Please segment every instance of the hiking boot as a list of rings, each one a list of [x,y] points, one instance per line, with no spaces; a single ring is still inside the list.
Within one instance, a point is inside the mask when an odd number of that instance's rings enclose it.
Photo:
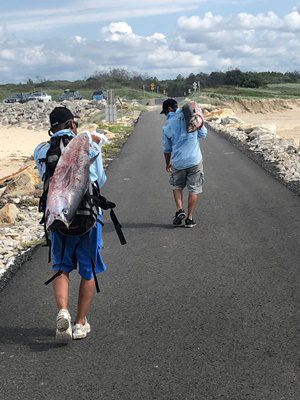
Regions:
[[[194,220],[192,219],[187,218],[185,221],[185,227],[188,228],[194,228],[192,227],[196,226],[196,224]]]
[[[56,340],[60,341],[61,342],[67,342],[72,339],[72,338],[71,317],[67,309],[61,309],[58,314],[56,320]]]
[[[173,225],[181,225],[182,221],[186,216],[184,211],[183,209],[179,209],[175,214],[174,218],[173,219]]]
[[[73,326],[73,340],[86,338],[87,334],[90,333],[91,330],[90,325],[87,321],[87,319],[86,318],[85,324],[76,324],[76,322]]]

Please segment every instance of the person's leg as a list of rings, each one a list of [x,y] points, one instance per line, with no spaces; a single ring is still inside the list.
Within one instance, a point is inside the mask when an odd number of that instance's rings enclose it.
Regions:
[[[87,315],[88,313],[94,297],[95,291],[95,283],[94,279],[87,280],[83,278],[82,277],[79,290],[78,305],[77,314],[75,323],[78,324],[85,324]]]
[[[66,342],[72,339],[71,317],[68,310],[69,285],[69,273],[63,271],[53,282],[54,293],[57,305],[59,310],[58,314],[56,318],[56,340],[63,342]]]
[[[189,193],[188,198],[188,209],[186,223],[186,227],[192,227],[196,225],[193,220],[193,216],[199,199],[199,195],[202,193],[203,177],[203,167],[202,163],[188,169],[187,174],[187,188]]]
[[[198,194],[194,194],[189,192],[188,199],[188,209],[187,218],[191,220],[193,220],[193,214],[196,208],[197,203],[199,198],[199,195]]]
[[[181,209],[182,211],[183,207],[183,191],[180,189],[174,189],[173,192],[175,202],[177,209],[177,211]]]
[[[92,269],[91,258],[95,261],[95,274],[105,271],[106,267],[102,259],[100,252],[102,245],[102,226],[100,222],[98,222],[96,227],[92,228],[89,234],[85,235],[80,242],[80,244],[77,248],[76,254],[79,266],[79,272],[81,276],[81,280],[78,297],[78,306],[75,324],[79,324],[84,325],[96,291],[96,287]],[[101,214],[98,218],[98,221],[101,221]]]
[[[62,272],[59,276],[54,279],[53,284],[54,293],[56,302],[59,310],[62,309],[68,309],[69,288],[69,273],[65,272]]]

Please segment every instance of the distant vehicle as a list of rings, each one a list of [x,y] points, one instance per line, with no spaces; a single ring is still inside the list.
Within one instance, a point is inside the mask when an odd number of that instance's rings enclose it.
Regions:
[[[64,92],[59,98],[60,101],[69,100],[82,100],[83,97],[82,96],[78,91],[68,90],[68,89],[64,91]]]
[[[105,99],[107,98],[106,94],[107,93],[101,90],[97,90],[99,91],[94,91],[92,95],[92,100],[96,100],[96,101]]]
[[[12,95],[8,97],[3,101],[6,103],[24,103],[28,101],[29,99],[29,94],[27,93],[18,93],[14,95]]]
[[[27,100],[33,100],[41,102],[47,102],[52,101],[52,97],[45,92],[34,92],[29,94],[29,99]]]

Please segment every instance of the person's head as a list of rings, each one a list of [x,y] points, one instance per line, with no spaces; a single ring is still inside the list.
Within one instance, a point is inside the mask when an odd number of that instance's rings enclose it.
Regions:
[[[73,115],[73,114],[68,108],[64,107],[55,107],[49,115],[50,125],[49,134],[51,133],[50,132],[55,133],[61,130],[66,129],[70,129],[73,133],[77,134],[78,123],[74,119],[80,117]]]
[[[178,106],[178,104],[176,100],[171,98],[167,98],[163,103],[162,107],[162,111],[159,113],[162,114],[168,115],[169,112],[175,112],[177,110]]]

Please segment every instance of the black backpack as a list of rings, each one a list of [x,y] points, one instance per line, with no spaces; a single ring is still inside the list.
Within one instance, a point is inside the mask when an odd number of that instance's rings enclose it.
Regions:
[[[116,206],[116,204],[108,200],[100,194],[100,189],[98,183],[89,183],[89,187],[82,200],[78,208],[75,216],[68,229],[61,221],[57,221],[51,226],[51,230],[58,231],[63,235],[62,258],[63,258],[66,239],[64,237],[76,235],[83,235],[89,233],[92,227],[96,225],[98,219],[99,207],[103,210],[110,210],[110,216],[122,245],[127,243],[122,231],[122,227],[117,218],[113,210]],[[49,142],[50,146],[48,150],[45,158],[37,160],[41,163],[45,162],[46,170],[43,179],[43,192],[40,198],[39,205],[39,212],[43,213],[40,223],[44,225],[46,240],[49,250],[49,263],[51,260],[51,245],[45,223],[45,217],[47,198],[49,187],[50,179],[54,173],[56,166],[61,155],[61,151],[62,147],[66,147],[73,137],[70,135],[64,135],[60,136],[52,136]],[[97,291],[99,290],[94,270],[95,266],[91,257],[93,265],[93,270]],[[46,285],[58,276],[61,272],[60,271],[46,282]]]

